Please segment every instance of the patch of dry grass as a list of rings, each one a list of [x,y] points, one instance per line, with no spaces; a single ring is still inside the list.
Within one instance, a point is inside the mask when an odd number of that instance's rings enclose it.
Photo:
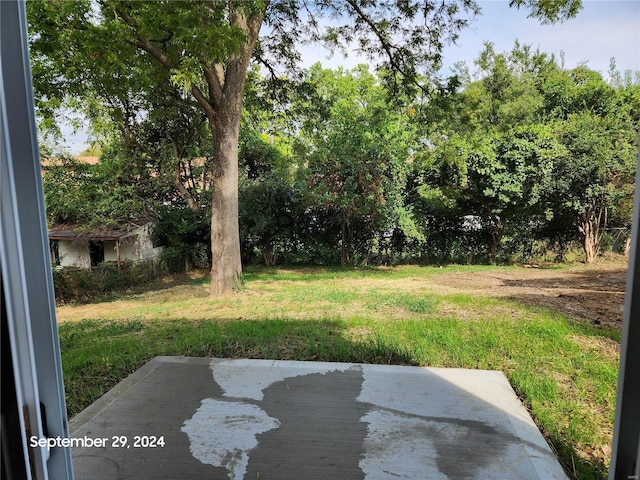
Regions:
[[[123,318],[135,318],[141,320],[161,320],[166,318],[201,319],[258,319],[282,317],[300,319],[311,319],[327,317],[342,319],[364,316],[375,319],[406,318],[408,310],[402,306],[384,305],[384,298],[401,293],[406,296],[419,298],[431,296],[430,289],[422,279],[414,278],[397,280],[372,278],[360,278],[353,280],[348,279],[297,281],[279,280],[260,280],[247,282],[241,292],[215,298],[208,297],[208,284],[179,285],[166,289],[156,290],[111,301],[94,304],[58,307],[57,312],[58,322],[78,321],[83,319],[100,318],[116,321]]]
[[[620,357],[620,343],[608,337],[577,335],[571,335],[570,339],[582,347],[593,351],[605,358],[618,362]]]

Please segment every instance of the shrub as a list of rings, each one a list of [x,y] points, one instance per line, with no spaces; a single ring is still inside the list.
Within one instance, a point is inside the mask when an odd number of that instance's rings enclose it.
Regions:
[[[60,304],[69,303],[88,303],[105,297],[110,294],[147,283],[157,276],[158,270],[153,260],[141,262],[131,263],[121,263],[120,268],[114,263],[104,263],[92,269],[79,269],[75,268],[53,269],[53,277],[56,302]]]
[[[185,207],[171,207],[166,209],[161,216],[153,231],[154,243],[165,246],[161,256],[161,268],[168,273],[184,272],[188,268],[205,268],[211,265],[210,237],[211,233],[209,216],[205,211],[195,212]]]

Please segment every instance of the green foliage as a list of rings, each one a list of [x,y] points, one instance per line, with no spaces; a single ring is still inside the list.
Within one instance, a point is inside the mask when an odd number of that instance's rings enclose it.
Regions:
[[[100,157],[102,154],[102,147],[97,143],[93,143],[86,148],[86,149],[81,152],[80,151],[80,156],[96,157]]]
[[[256,180],[266,175],[273,173],[278,175],[286,179],[288,175],[288,163],[290,159],[270,141],[274,138],[265,134],[261,134],[249,126],[247,126],[240,131],[239,152],[239,162],[248,180]],[[252,108],[251,113],[256,111]]]
[[[144,199],[163,197],[168,203],[181,199],[195,212],[208,208],[221,219],[237,208],[236,194],[222,195],[223,186],[236,184],[236,159],[243,93],[251,57],[268,68],[273,81],[283,87],[280,91],[305,91],[276,73],[276,63],[292,73],[300,57],[297,47],[308,41],[317,41],[334,50],[352,43],[374,63],[380,75],[376,78],[361,69],[353,74],[358,82],[317,72],[311,83],[331,87],[306,97],[316,103],[309,109],[304,101],[297,103],[295,112],[305,112],[307,118],[297,125],[286,118],[291,102],[282,94],[277,118],[293,132],[304,130],[314,143],[301,162],[311,179],[307,182],[317,214],[313,222],[337,215],[342,261],[369,260],[375,245],[380,249],[421,241],[424,235],[416,229],[412,208],[404,204],[402,188],[409,151],[402,136],[410,130],[399,114],[390,112],[381,84],[395,95],[395,104],[427,94],[432,98],[439,88],[451,91],[457,84],[456,80],[440,87],[436,74],[442,63],[441,51],[480,9],[474,0],[412,2],[316,2],[243,0],[231,2],[176,1],[34,0],[27,3],[36,104],[42,131],[56,133],[59,114],[64,109],[84,114],[90,121],[93,136],[105,144],[116,145],[127,160],[127,175],[147,183],[157,178],[160,190],[146,190],[138,196],[144,203],[133,204],[134,194],[118,183],[101,211],[109,218],[127,219],[132,211],[147,211]],[[232,276],[211,287],[226,289],[239,273],[238,229],[235,221],[210,223],[218,240],[211,246],[229,267],[216,260],[214,268],[223,277],[223,271],[235,270]],[[538,19],[553,21],[574,16],[580,4],[577,0],[511,2],[517,7],[527,6]],[[531,103],[526,96],[496,111],[504,122],[529,120],[531,111],[522,116],[522,103]],[[62,221],[85,221],[85,214],[57,199],[51,208]],[[497,68],[494,87],[515,98],[530,86],[509,90],[508,71]],[[335,225],[321,224],[329,240]],[[269,104],[264,97],[249,95],[254,100]],[[248,175],[260,175],[256,164]],[[323,113],[316,120],[309,116],[310,112]],[[208,195],[221,195],[209,205]],[[261,23],[267,26],[259,39]],[[262,116],[254,124],[265,123]],[[313,124],[321,130],[308,130]],[[80,199],[88,196],[75,192]]]
[[[79,222],[84,223],[93,218],[91,210],[91,200],[98,200],[95,192],[88,191],[90,184],[87,180],[91,175],[91,167],[70,158],[62,158],[59,166],[51,166],[44,169],[43,182],[48,221],[49,225],[58,224],[74,224]]]
[[[92,165],[67,157],[49,160],[49,165],[44,167],[43,184],[49,225],[70,225],[82,228],[101,226],[125,226],[153,216],[161,197],[161,189],[143,180],[128,164],[125,158],[115,151],[109,150],[104,154],[99,163]]]
[[[632,202],[637,153],[637,141],[640,124],[632,111],[633,107],[629,102],[631,92],[640,91],[640,85],[607,84],[599,74],[582,67],[567,71],[551,68],[542,83],[546,96],[545,107],[548,112],[553,130],[566,153],[554,159],[553,170],[544,184],[550,218],[573,218],[588,262],[592,261],[602,248],[606,236],[605,229],[610,226],[628,226],[631,220],[631,211],[629,207]]]
[[[405,113],[388,106],[385,92],[378,79],[362,65],[351,71],[329,71],[315,65],[308,73],[307,82],[315,86],[324,115],[313,112],[304,119],[304,128],[298,151],[304,162],[304,169],[300,173],[305,179],[309,203],[323,209],[333,221],[329,224],[319,225],[320,229],[339,231],[341,264],[368,260],[375,241],[381,239],[387,230],[403,227],[410,232],[411,223],[409,217],[403,214],[402,188],[405,182],[413,130]]]
[[[56,304],[74,303],[86,303],[98,301],[119,292],[138,286],[146,284],[158,275],[158,271],[152,260],[148,262],[121,263],[120,267],[110,263],[105,263],[91,269],[81,269],[67,268],[63,269],[53,268],[53,276]]]
[[[477,60],[479,80],[473,81],[469,73],[463,90],[427,107],[426,118],[441,117],[430,136],[431,144],[418,157],[411,180],[416,193],[410,198],[415,209],[432,218],[431,226],[443,217],[442,209],[454,212],[443,237],[461,235],[454,220],[466,214],[481,218],[491,237],[490,258],[495,262],[499,249],[505,258],[519,251],[523,257],[531,256],[537,241],[556,246],[558,258],[562,258],[571,242],[580,238],[588,261],[592,261],[604,245],[605,231],[614,217],[616,225],[629,225],[639,125],[628,103],[640,86],[628,82],[623,84],[618,74],[618,86],[607,84],[598,73],[581,66],[572,70],[565,70],[557,65],[553,58],[517,43],[510,53],[497,54],[489,43]]]
[[[570,215],[575,219],[588,262],[591,262],[601,249],[604,239],[605,228],[609,225],[609,216],[612,211],[623,224],[630,225],[629,210],[623,206],[630,204],[633,193],[633,184],[637,153],[632,141],[637,133],[634,128],[628,128],[625,132],[619,122],[610,117],[602,118],[588,111],[578,114],[570,114],[567,119],[557,124],[557,133],[567,153],[555,159],[553,169],[546,185],[549,204],[554,204],[556,213],[561,216]]]
[[[304,221],[304,216],[300,193],[292,183],[289,173],[292,159],[276,146],[276,141],[273,136],[259,133],[250,126],[246,126],[241,131],[239,158],[241,168],[246,174],[239,179],[239,219],[243,261],[249,263],[255,260],[256,249],[265,265],[272,266],[284,256],[285,261],[292,262],[291,254],[299,247],[299,224]],[[265,113],[254,105],[251,112]]]
[[[543,23],[552,23],[561,22],[573,17],[577,14],[582,7],[582,0],[570,0],[566,1],[562,0],[510,0],[509,4],[512,8],[514,6],[518,8],[527,7],[531,10],[529,17],[537,18]]]
[[[154,243],[164,246],[161,256],[161,267],[168,272],[182,272],[189,268],[203,268],[211,265],[210,236],[210,217],[204,212],[195,212],[185,206],[171,206],[164,209],[154,227],[153,232]]]
[[[280,254],[289,252],[297,246],[298,241],[298,223],[304,216],[299,194],[295,188],[271,172],[254,181],[241,181],[239,197],[241,238],[244,246],[245,255],[249,258],[255,246],[259,249],[264,263],[268,266],[274,266]]]

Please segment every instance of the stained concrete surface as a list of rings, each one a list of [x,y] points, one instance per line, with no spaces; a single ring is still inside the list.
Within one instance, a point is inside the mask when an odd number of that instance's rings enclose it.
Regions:
[[[108,438],[107,447],[77,447],[72,450],[75,479],[229,479],[233,480],[342,479],[346,480],[413,479],[566,479],[564,472],[501,372],[337,363],[156,357],[70,421],[71,438]],[[135,437],[141,437],[141,444],[162,437],[164,446],[134,447]],[[125,437],[128,445],[116,447]]]

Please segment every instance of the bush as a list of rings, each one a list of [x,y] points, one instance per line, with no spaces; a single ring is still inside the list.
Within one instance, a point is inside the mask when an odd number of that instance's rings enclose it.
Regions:
[[[184,272],[188,268],[203,268],[210,267],[211,261],[210,234],[211,236],[210,217],[206,211],[195,212],[185,207],[171,207],[166,209],[161,216],[153,231],[154,243],[165,246],[161,256],[161,268],[168,273]]]
[[[60,304],[69,303],[88,303],[105,297],[110,294],[147,283],[155,278],[158,271],[153,260],[141,262],[131,263],[122,263],[120,267],[112,263],[104,263],[92,269],[79,269],[75,268],[53,269],[53,277],[56,302]]]
[[[243,260],[250,263],[260,257],[266,266],[274,266],[278,258],[282,259],[290,254],[298,242],[298,222],[305,218],[301,203],[300,194],[297,189],[273,173],[268,173],[256,180],[243,180],[239,186],[239,221]]]

